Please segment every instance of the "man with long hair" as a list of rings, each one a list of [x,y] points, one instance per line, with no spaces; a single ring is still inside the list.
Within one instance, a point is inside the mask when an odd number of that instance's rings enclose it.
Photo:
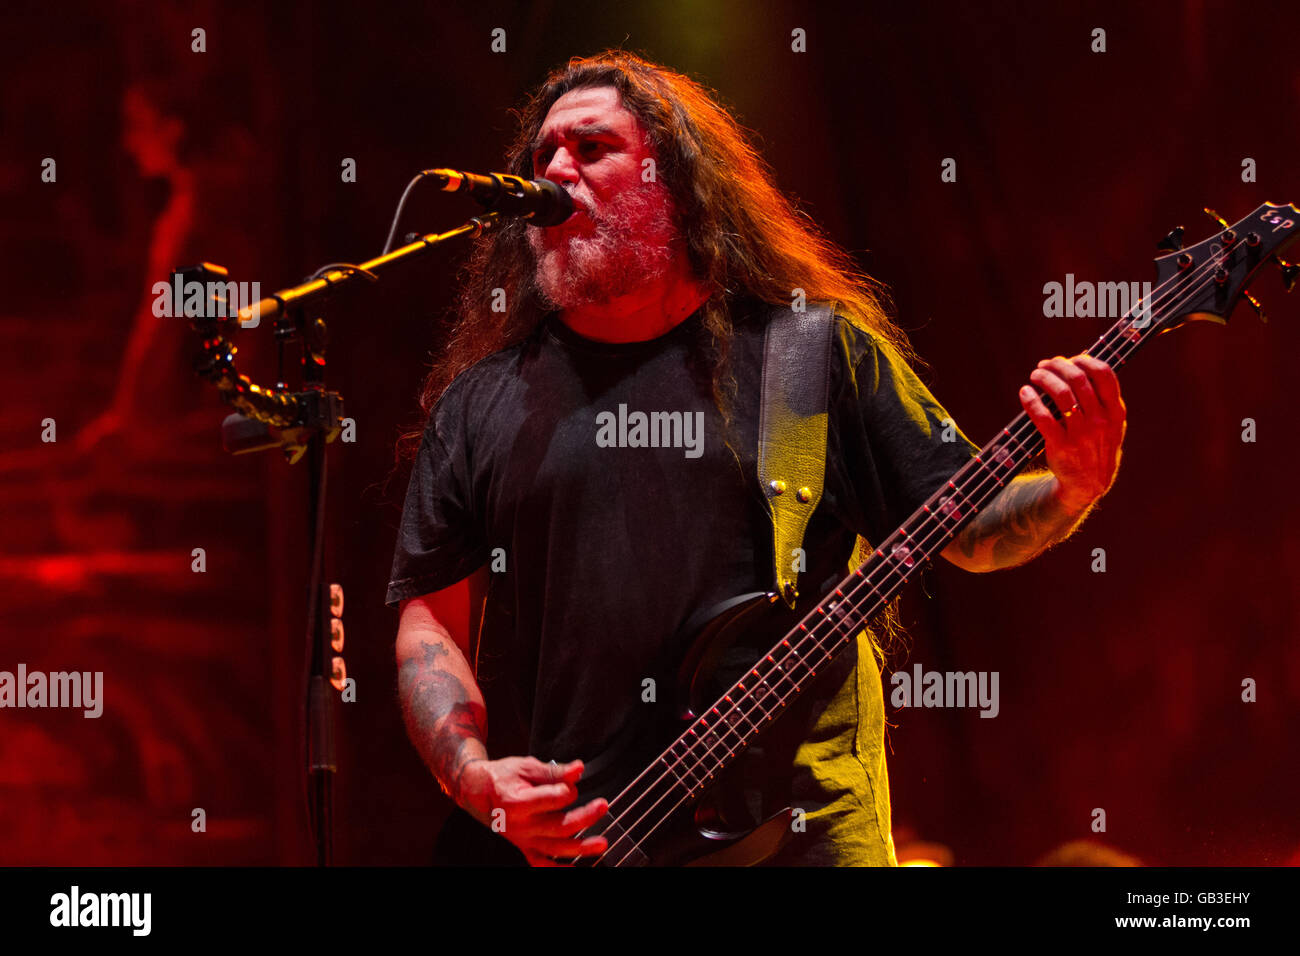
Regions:
[[[616,753],[628,730],[644,724],[686,651],[682,625],[698,610],[739,594],[772,589],[771,521],[755,477],[764,330],[797,296],[834,305],[825,489],[804,535],[808,582],[838,581],[859,540],[881,541],[977,451],[912,371],[907,340],[886,315],[884,292],[784,197],[739,125],[699,83],[630,54],[614,50],[559,68],[528,101],[508,161],[514,175],[549,179],[569,191],[577,211],[560,226],[540,229],[515,218],[478,245],[470,258],[450,342],[428,376],[422,398],[427,415],[407,495],[387,601],[401,609],[397,646],[400,696],[410,738],[444,790],[460,806],[440,838],[439,860],[554,861],[602,854],[606,837],[580,834],[607,813],[607,799],[578,800],[584,770]],[[754,791],[756,818],[784,805],[802,809],[801,825],[769,863],[893,865],[879,643],[865,630],[797,699],[762,742],[771,773]],[[1084,355],[1046,359],[1029,377],[1066,415],[1058,421],[1028,385],[1020,400],[1045,439],[1046,470],[1015,477],[942,553],[965,570],[984,571],[1023,563],[1070,534],[1115,479],[1126,420],[1117,380],[1104,362]],[[598,423],[629,412],[680,414],[682,444],[602,438]]]

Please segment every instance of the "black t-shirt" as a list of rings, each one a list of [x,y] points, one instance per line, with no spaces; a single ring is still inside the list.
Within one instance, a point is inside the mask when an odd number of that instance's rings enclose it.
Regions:
[[[487,701],[490,755],[589,761],[603,753],[644,707],[644,680],[672,673],[690,642],[682,627],[695,611],[737,595],[773,589],[771,521],[756,476],[757,427],[765,325],[772,308],[747,301],[732,304],[735,335],[729,358],[736,385],[731,426],[727,431],[710,395],[708,369],[698,358],[708,343],[699,311],[658,339],[632,343],[602,343],[579,336],[551,314],[526,341],[481,360],[454,380],[433,409],[411,474],[387,595],[388,605],[448,587],[488,563],[494,565],[480,633],[477,679]],[[944,430],[948,414],[884,341],[836,315],[825,489],[803,539],[809,568],[799,577],[801,592],[843,577],[858,535],[880,542],[979,450],[954,426]],[[865,632],[782,720],[795,736],[788,803],[805,811],[806,828],[778,862],[893,864],[880,675]],[[638,442],[636,413],[679,412],[683,427],[657,448]]]

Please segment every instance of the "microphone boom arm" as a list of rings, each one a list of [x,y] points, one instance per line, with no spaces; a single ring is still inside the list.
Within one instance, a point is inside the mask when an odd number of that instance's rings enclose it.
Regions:
[[[316,298],[327,296],[336,288],[360,277],[375,281],[375,273],[397,261],[422,253],[444,242],[467,235],[474,239],[498,226],[501,218],[500,212],[486,212],[445,233],[430,233],[419,237],[410,243],[359,265],[341,265],[321,276],[276,293],[240,310],[237,316],[242,328],[255,328],[262,317],[275,318],[290,308],[300,307]]]
[[[238,348],[229,339],[235,328],[255,328],[263,316],[274,319],[279,340],[302,335],[305,352],[318,356],[323,365],[324,323],[300,321],[306,307],[320,303],[338,288],[362,278],[370,282],[378,281],[377,272],[400,260],[419,255],[440,244],[465,236],[475,238],[498,226],[503,216],[498,212],[486,212],[447,232],[426,234],[400,248],[359,265],[337,264],[320,276],[278,292],[239,311],[233,318],[220,308],[215,317],[191,317],[191,325],[202,339],[202,350],[193,363],[197,374],[215,385],[223,401],[238,412],[223,423],[223,445],[235,455],[281,447],[291,465],[305,454],[311,434],[322,434],[327,443],[337,439],[343,419],[343,397],[306,380],[302,391],[259,385],[237,370],[233,361]],[[206,263],[178,272],[185,278],[225,277],[225,269]],[[314,366],[304,355],[304,370]],[[272,427],[281,433],[272,436]]]

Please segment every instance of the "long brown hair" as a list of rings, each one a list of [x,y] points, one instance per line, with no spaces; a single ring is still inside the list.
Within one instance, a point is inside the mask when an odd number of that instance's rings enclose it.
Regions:
[[[533,178],[531,146],[554,101],[574,88],[612,86],[619,92],[623,106],[638,118],[653,147],[657,174],[673,199],[676,226],[697,279],[713,292],[704,307],[701,326],[708,338],[704,358],[711,372],[713,398],[725,420],[729,419],[727,358],[733,330],[727,302],[741,296],[788,306],[796,289],[803,289],[808,301],[835,301],[848,320],[879,335],[907,361],[917,360],[902,332],[886,315],[887,293],[776,188],[770,168],[752,145],[747,134],[706,88],[688,77],[621,50],[609,50],[555,69],[517,112],[520,128],[506,160],[509,173]],[[527,240],[525,220],[513,219],[477,243],[463,270],[456,312],[446,346],[422,383],[420,402],[426,418],[452,379],[479,360],[528,338],[547,313],[535,282],[535,258]],[[399,457],[413,455],[422,427],[399,440]],[[491,310],[496,289],[504,290],[505,313]]]

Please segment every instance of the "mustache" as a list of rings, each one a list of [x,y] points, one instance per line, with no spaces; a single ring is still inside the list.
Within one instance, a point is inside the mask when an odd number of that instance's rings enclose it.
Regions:
[[[530,228],[530,235],[538,234],[532,237],[544,246],[568,240],[563,239],[575,220],[571,218],[557,227],[548,229],[535,227]],[[569,192],[574,206],[573,216],[576,217],[580,212],[586,215],[593,227],[599,227],[607,222],[607,217],[597,213],[595,205],[587,200]]]
[[[598,221],[594,204],[587,200],[570,192],[570,197],[572,200],[576,211],[581,211],[594,221]]]

